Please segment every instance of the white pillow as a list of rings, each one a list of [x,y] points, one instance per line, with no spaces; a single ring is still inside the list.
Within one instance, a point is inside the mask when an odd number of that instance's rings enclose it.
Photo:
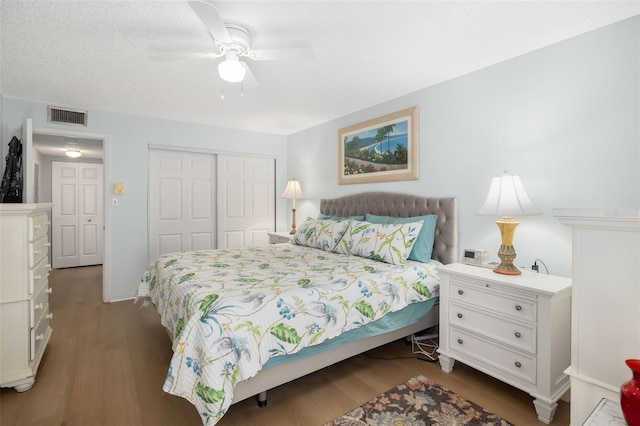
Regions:
[[[403,224],[375,224],[363,221],[351,220],[345,234],[334,251],[338,253],[345,253],[393,264],[405,264],[423,225],[423,221],[412,222]]]
[[[342,220],[344,221],[313,219],[308,217],[302,225],[298,229],[292,240],[293,244],[322,249],[326,251],[333,251],[343,236],[349,224],[350,220]]]

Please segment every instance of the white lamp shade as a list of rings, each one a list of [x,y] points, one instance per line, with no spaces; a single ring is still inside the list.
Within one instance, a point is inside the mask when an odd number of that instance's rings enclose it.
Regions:
[[[520,216],[541,214],[541,212],[533,203],[528,196],[518,175],[509,175],[506,171],[502,176],[494,177],[491,184],[487,197],[483,205],[477,214],[479,215],[500,216]]]
[[[222,62],[218,66],[218,71],[220,78],[226,81],[234,83],[242,81],[244,79],[246,71],[244,66],[238,59],[238,55],[234,52],[228,52],[226,56],[226,60]]]
[[[299,181],[295,179],[288,181],[287,185],[284,191],[281,196],[281,198],[288,199],[302,199],[304,196]]]

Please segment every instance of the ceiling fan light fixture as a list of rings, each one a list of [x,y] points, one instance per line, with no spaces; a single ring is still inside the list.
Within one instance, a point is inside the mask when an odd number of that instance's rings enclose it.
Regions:
[[[222,62],[218,66],[218,71],[220,78],[228,82],[235,83],[240,82],[244,79],[246,70],[242,63],[238,59],[238,55],[234,52],[228,52],[226,56],[226,60]]]

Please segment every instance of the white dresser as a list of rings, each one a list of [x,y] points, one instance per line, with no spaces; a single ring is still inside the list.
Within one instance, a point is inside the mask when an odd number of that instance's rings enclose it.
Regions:
[[[633,375],[624,360],[640,358],[640,208],[636,208],[554,209],[553,214],[559,221],[572,229],[572,263],[573,287],[572,306],[571,367],[567,371],[571,378],[571,425],[582,425],[595,406],[604,398],[620,402],[620,386]]]
[[[570,364],[570,323],[571,279],[524,271],[520,276],[499,275],[489,268],[454,263],[439,268],[441,280],[440,295],[440,324],[439,357],[442,370],[450,374],[456,360],[464,363],[528,393],[535,398],[533,402],[540,421],[548,424],[552,421],[558,401],[569,388],[569,377],[562,373]]]
[[[49,214],[52,204],[0,204],[0,387],[13,387],[20,392],[30,389],[34,383],[37,370],[52,332],[49,323],[51,317],[48,300],[51,292],[48,283],[50,241],[49,234]]]

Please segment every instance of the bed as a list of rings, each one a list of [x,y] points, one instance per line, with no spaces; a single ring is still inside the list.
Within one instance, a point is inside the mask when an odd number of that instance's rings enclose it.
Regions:
[[[457,256],[457,201],[453,198],[433,198],[381,192],[369,192],[320,201],[321,218],[307,220],[300,227],[294,239],[296,244],[277,244],[268,246],[169,254],[154,260],[145,273],[138,288],[138,297],[153,303],[173,343],[174,354],[163,390],[184,397],[196,406],[204,424],[215,424],[232,404],[257,394],[260,405],[266,405],[267,390],[357,354],[428,328],[438,323],[437,298],[439,283],[435,266],[455,261]],[[369,255],[353,255],[359,246],[349,239],[362,233],[373,235],[390,232],[416,244],[396,260],[398,250],[389,246],[374,259]],[[429,247],[430,263],[411,260],[420,240],[417,236],[428,219],[433,219],[432,239],[434,247]],[[330,238],[304,240],[321,225]]]

